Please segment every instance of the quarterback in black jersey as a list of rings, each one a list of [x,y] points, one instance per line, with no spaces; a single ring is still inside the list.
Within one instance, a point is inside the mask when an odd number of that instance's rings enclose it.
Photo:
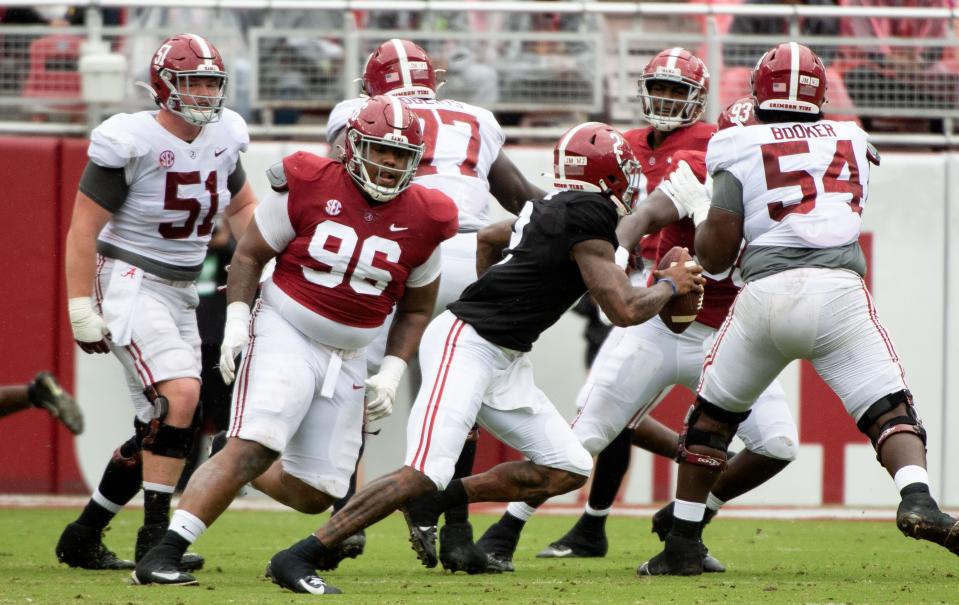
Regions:
[[[429,324],[419,348],[423,380],[408,421],[405,466],[368,484],[317,532],[271,558],[270,573],[276,583],[298,592],[310,592],[318,569],[331,568],[338,560],[336,547],[341,541],[399,508],[412,499],[433,492],[440,508],[484,501],[538,501],[582,487],[591,471],[593,459],[543,392],[535,386],[528,354],[533,342],[587,291],[615,325],[633,325],[653,317],[672,296],[702,291],[701,267],[680,265],[654,274],[658,282],[650,288],[633,288],[625,274],[625,249],[617,253],[616,223],[629,210],[639,183],[639,166],[622,134],[604,124],[590,122],[575,127],[562,136],[554,151],[554,188],[561,190],[526,205],[518,219],[488,226],[478,233],[477,269],[481,277],[453,304]],[[463,444],[474,424],[479,424],[504,443],[525,454],[529,460],[503,463],[484,473],[450,481]]]

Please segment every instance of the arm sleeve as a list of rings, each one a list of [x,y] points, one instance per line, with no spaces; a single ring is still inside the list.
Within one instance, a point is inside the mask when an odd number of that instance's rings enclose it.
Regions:
[[[107,168],[99,165],[89,160],[80,179],[79,190],[109,212],[116,213],[125,203],[129,187],[126,181],[124,168]]]
[[[414,268],[410,273],[406,282],[406,286],[413,287],[422,287],[432,282],[440,275],[442,266],[440,247],[437,246],[429,258],[422,264]]]
[[[271,248],[278,253],[282,252],[296,236],[295,232],[290,219],[288,207],[288,194],[271,191],[267,195],[256,208],[254,216],[262,237]]]
[[[234,171],[228,176],[227,186],[231,196],[235,196],[243,187],[247,180],[246,174],[241,161],[238,157]]]
[[[713,178],[712,206],[726,210],[742,216],[744,215],[743,190],[742,185],[738,179],[729,172],[724,170],[716,173]]]

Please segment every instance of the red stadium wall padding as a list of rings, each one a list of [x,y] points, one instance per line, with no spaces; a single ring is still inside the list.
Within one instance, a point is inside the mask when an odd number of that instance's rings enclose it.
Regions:
[[[4,195],[0,219],[3,231],[3,244],[8,253],[4,276],[6,286],[0,301],[0,343],[3,362],[0,366],[0,384],[24,384],[43,369],[53,371],[68,389],[73,387],[72,342],[66,320],[62,272],[62,248],[69,211],[63,207],[64,192],[76,188],[76,176],[68,183],[63,172],[62,143],[59,139],[40,137],[0,137],[0,164],[3,168],[0,184]],[[44,411],[28,410],[0,420],[0,449],[4,463],[0,468],[0,492],[75,492],[85,490],[75,460],[72,435]]]

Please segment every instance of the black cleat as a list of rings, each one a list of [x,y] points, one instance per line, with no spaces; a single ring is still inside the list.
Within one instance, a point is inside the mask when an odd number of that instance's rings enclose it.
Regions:
[[[275,554],[267,565],[265,572],[265,576],[281,587],[297,593],[322,594],[341,594],[342,590],[326,584],[322,578],[317,576],[311,563],[299,557],[288,548]]]
[[[670,534],[665,541],[664,551],[637,567],[637,575],[699,575],[703,573],[703,560],[706,555],[706,548],[699,539],[685,538]]]
[[[486,572],[488,565],[487,555],[474,544],[472,527],[469,522],[444,525],[441,529],[439,543],[439,559],[444,569],[454,573],[458,571],[464,571],[469,574],[477,574]]]
[[[923,493],[907,495],[901,502],[898,508],[896,522],[899,529],[906,536],[933,542],[944,547],[954,554],[959,554],[959,521],[940,510],[936,502],[929,494]]]
[[[487,557],[487,573],[514,572],[515,570],[512,560],[520,537],[519,533],[506,528],[500,522],[496,522],[488,528],[476,545]]]
[[[581,558],[604,557],[608,551],[608,541],[605,533],[585,533],[574,527],[564,536],[536,554],[537,558]]]
[[[403,514],[408,527],[410,544],[420,562],[427,568],[435,568],[438,562],[436,540],[437,542],[437,529],[435,525],[431,526],[419,526],[415,525],[408,511],[403,508]]]
[[[73,434],[78,435],[84,431],[84,420],[81,410],[72,396],[63,389],[52,375],[46,372],[40,372],[31,383],[28,388],[28,398],[35,407],[46,409],[52,416],[64,424]]]
[[[180,558],[175,551],[170,551],[168,546],[161,545],[152,549],[137,561],[135,570],[131,574],[135,584],[143,585],[152,584],[188,586],[198,584],[196,578],[190,574],[180,570]]]
[[[141,526],[138,531],[135,549],[135,559],[138,563],[149,551],[160,543],[167,530],[167,524],[153,524]],[[191,572],[201,569],[205,563],[205,558],[196,553],[186,552],[181,557],[178,569],[184,572]]]
[[[102,542],[103,531],[81,525],[74,522],[67,525],[60,537],[55,550],[58,561],[74,567],[92,570],[126,570],[134,568],[134,562],[118,558],[115,553],[107,548]]]
[[[365,530],[361,530],[350,536],[338,545],[337,550],[341,560],[347,558],[356,558],[364,552],[366,541]]]

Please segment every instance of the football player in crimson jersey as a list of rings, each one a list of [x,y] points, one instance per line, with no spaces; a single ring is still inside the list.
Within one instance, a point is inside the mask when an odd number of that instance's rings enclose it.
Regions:
[[[622,134],[603,124],[591,122],[574,127],[561,138],[554,151],[555,192],[525,205],[518,219],[489,225],[480,231],[477,269],[481,276],[447,310],[430,322],[419,349],[424,378],[408,421],[406,466],[365,486],[317,532],[271,558],[270,573],[280,585],[297,592],[312,592],[317,570],[337,561],[336,544],[419,496],[433,493],[443,508],[472,502],[546,498],[581,487],[592,466],[592,459],[543,392],[535,386],[528,353],[541,333],[557,321],[588,289],[614,324],[629,325],[650,319],[672,296],[702,289],[698,266],[677,266],[654,274],[658,282],[648,288],[634,288],[613,258],[617,245],[615,229],[619,216],[628,212],[638,184],[638,166]],[[477,422],[505,443],[527,455],[528,461],[503,463],[482,474],[453,480],[455,464],[467,435]]]
[[[432,60],[423,48],[408,40],[390,39],[375,48],[366,62],[362,81],[364,95],[384,94],[404,99],[424,128],[424,155],[414,179],[415,183],[442,191],[455,201],[459,214],[459,234],[441,244],[442,274],[434,314],[439,314],[476,279],[475,262],[478,230],[489,223],[489,198],[491,194],[509,212],[517,214],[525,201],[542,197],[543,192],[528,182],[503,151],[504,135],[493,114],[486,109],[452,100],[436,98],[437,82]],[[429,568],[441,563],[445,570],[475,572],[486,570],[486,557],[473,546],[473,535],[466,506],[445,511],[445,525],[440,531],[439,557],[436,551],[437,522],[441,513],[426,502],[414,502],[405,507],[412,522],[411,539],[419,543],[420,560]],[[343,147],[346,118],[364,101],[362,97],[341,102],[332,111],[326,128],[332,157],[338,157]],[[366,351],[371,373],[383,364],[394,364],[394,360],[384,359],[384,347],[390,326],[388,321],[377,338]],[[476,450],[477,433],[473,432],[465,444],[457,466],[456,477],[470,475]],[[353,557],[362,551],[366,536],[359,534],[343,544]],[[345,505],[345,499],[334,504],[334,511]],[[380,415],[370,414],[368,420],[376,420]]]
[[[457,233],[456,207],[445,194],[410,183],[424,148],[418,121],[398,98],[374,96],[353,114],[346,129],[347,151],[342,163],[299,151],[272,168],[269,174],[274,193],[259,206],[249,229],[237,245],[227,283],[228,309],[219,367],[226,383],[237,377],[227,444],[193,474],[162,542],[137,564],[134,577],[138,583],[196,584],[194,576],[177,570],[178,558],[226,508],[247,481],[276,500],[305,513],[320,513],[345,494],[360,450],[366,389],[368,410],[391,406],[402,374],[384,364],[379,374],[367,377],[363,348],[371,342],[395,305],[397,311],[386,352],[404,364],[411,357],[432,314],[440,274],[439,243]],[[250,310],[264,265],[276,257],[276,269],[264,284],[254,311]],[[314,576],[308,590],[315,593],[339,592]],[[245,349],[242,365],[235,369],[235,356]]]
[[[707,280],[703,306],[695,321],[682,334],[673,333],[657,316],[638,326],[614,328],[602,347],[578,396],[579,413],[573,421],[573,432],[591,454],[598,455],[586,509],[576,524],[562,537],[538,553],[539,557],[603,557],[609,548],[604,525],[629,464],[631,443],[668,458],[676,458],[679,435],[648,416],[672,386],[680,384],[695,391],[707,350],[739,289],[728,271],[721,275],[704,274]],[[654,263],[675,246],[686,247],[695,255],[693,223],[671,199],[669,174],[678,167],[691,167],[705,180],[705,147],[716,127],[694,121],[699,118],[708,81],[703,64],[687,50],[673,48],[657,54],[646,69],[640,83],[642,109],[652,127],[626,132],[626,137],[641,150],[637,157],[646,159],[649,194],[617,228],[620,245],[632,250],[642,235],[655,233]],[[796,457],[799,437],[780,385],[775,382],[758,400],[754,417],[740,427],[739,434],[747,448],[735,457],[710,496],[710,519],[722,504],[770,479]],[[489,554],[490,567],[510,572],[513,568],[512,556],[522,527],[535,510],[534,503],[511,502],[502,518],[488,529],[478,544]],[[672,520],[672,507],[666,507],[653,518],[653,532],[665,537]],[[726,570],[716,558],[705,554],[704,570],[719,572]]]
[[[243,118],[223,106],[228,76],[220,53],[207,39],[195,34],[179,34],[166,39],[152,56],[149,87],[160,110],[113,115],[91,133],[87,165],[80,182],[66,244],[66,283],[71,326],[76,343],[87,353],[114,353],[124,367],[135,410],[135,435],[114,452],[98,487],[78,519],[65,528],[56,547],[57,559],[71,566],[92,569],[130,569],[135,563],[119,558],[102,543],[102,534],[111,518],[144,487],[144,525],[139,529],[134,554],[137,559],[161,539],[168,521],[170,501],[198,427],[197,407],[200,388],[201,352],[195,309],[198,300],[195,282],[201,270],[215,221],[221,214],[229,221],[232,232],[241,236],[250,221],[256,201],[239,158],[250,140]],[[201,557],[188,553],[181,565],[195,569],[204,563]]]
[[[698,256],[711,273],[727,271],[739,257],[744,285],[706,359],[698,392],[684,429],[672,527],[665,540],[665,550],[642,565],[638,572],[651,575],[694,575],[703,572],[700,536],[708,494],[726,463],[726,448],[739,426],[757,413],[757,399],[786,365],[796,359],[808,359],[839,398],[859,429],[871,439],[879,461],[892,477],[902,497],[896,524],[905,535],[934,542],[959,555],[959,521],[940,511],[930,492],[925,456],[926,436],[892,342],[880,321],[864,282],[865,258],[860,247],[861,215],[868,198],[869,158],[866,133],[854,123],[825,120],[821,112],[828,84],[824,65],[811,49],[790,41],[765,52],[752,73],[752,92],[756,104],[757,124],[720,131],[709,144],[705,163],[713,179],[712,199],[696,177],[679,171],[671,178],[675,200],[696,225],[695,244]]]

